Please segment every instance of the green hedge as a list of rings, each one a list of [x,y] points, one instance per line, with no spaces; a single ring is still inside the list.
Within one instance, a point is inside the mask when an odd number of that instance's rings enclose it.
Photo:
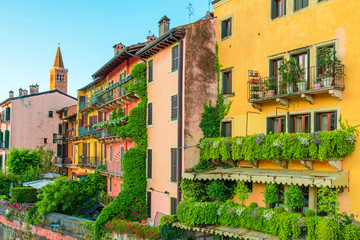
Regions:
[[[225,162],[230,159],[237,161],[242,160],[252,161],[259,160],[271,160],[275,159],[296,160],[300,160],[308,158],[313,159],[324,160],[339,159],[351,154],[355,150],[356,135],[353,131],[345,129],[325,132],[307,133],[286,133],[263,135],[265,134],[256,134],[243,137],[225,138],[211,138],[203,139],[198,146],[201,150],[200,157],[203,161],[213,159]]]
[[[151,226],[147,225],[141,225],[137,223],[133,222],[131,222],[121,219],[113,219],[112,221],[107,223],[105,226],[106,231],[110,233],[114,232],[118,234],[128,234],[134,236],[136,236],[141,239],[146,239],[153,240],[160,239],[159,229],[156,227]]]
[[[285,211],[283,212],[260,207],[248,207],[235,203],[229,199],[226,203],[216,202],[194,202],[192,199],[186,202],[182,201],[179,205],[177,211],[178,220],[183,224],[192,227],[204,224],[228,226],[235,228],[245,228],[278,236],[279,239],[294,239],[300,236],[302,229],[308,228],[308,234],[307,239],[345,239],[350,240],[360,239],[360,228],[350,224],[351,220],[347,216],[341,215],[335,215],[324,217],[317,216],[305,217],[299,213]]]
[[[11,194],[11,198],[19,203],[33,203],[37,202],[37,189],[30,187],[16,187],[10,189]]]

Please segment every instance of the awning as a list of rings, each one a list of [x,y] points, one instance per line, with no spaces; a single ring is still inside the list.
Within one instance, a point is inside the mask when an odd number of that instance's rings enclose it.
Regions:
[[[349,183],[348,172],[340,171],[341,172],[333,171],[324,171],[302,170],[274,169],[243,168],[230,168],[228,169],[217,169],[202,173],[184,173],[182,177],[183,179],[194,180],[227,180],[252,182],[261,183],[266,183],[287,184],[298,185],[336,188],[341,187],[348,187]]]
[[[45,179],[41,180],[35,181],[23,183],[23,187],[32,187],[36,189],[40,189],[44,186],[48,184],[54,183],[54,181],[50,181]]]
[[[198,227],[189,227],[180,223],[176,222],[178,223],[173,223],[173,226],[179,228],[192,231],[201,232],[208,234],[218,235],[222,236],[238,238],[246,240],[264,240],[262,239],[276,240],[277,238],[278,237],[272,235],[241,228],[233,228],[224,226],[220,226]]]

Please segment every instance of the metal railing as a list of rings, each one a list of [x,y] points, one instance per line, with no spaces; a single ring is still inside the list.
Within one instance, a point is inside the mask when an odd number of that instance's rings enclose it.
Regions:
[[[100,166],[105,164],[105,161],[96,157],[79,156],[78,164],[81,165],[89,166],[94,167]]]
[[[76,135],[76,131],[74,130],[70,130],[72,131],[66,131],[65,136],[67,138],[71,137],[75,137]]]
[[[315,66],[308,68],[304,68],[302,73],[293,75],[295,82],[291,83],[284,83],[280,74],[273,76],[261,78],[254,77],[249,79],[248,84],[248,101],[259,100],[263,99],[263,100],[276,98],[280,96],[289,95],[300,94],[302,93],[320,91],[326,89],[339,89],[341,90],[345,88],[344,79],[344,74],[340,74],[336,71],[340,71],[344,72],[344,66],[337,67],[335,71],[334,66],[330,66],[326,68],[322,68]],[[323,72],[328,72],[325,77]]]
[[[64,164],[73,164],[73,162],[72,158],[67,158],[64,160]]]
[[[107,103],[125,95],[129,92],[123,87],[125,83],[126,83],[133,79],[132,75],[114,84],[109,86],[106,90],[98,94],[97,99],[97,103],[99,107],[106,104]]]
[[[92,127],[79,127],[79,136],[82,136],[88,134],[94,133],[96,132],[94,128]]]
[[[112,174],[120,176],[124,175],[123,174],[123,167],[121,162],[117,161],[108,161],[106,162],[107,168],[106,172]]]
[[[81,111],[89,107],[90,107],[90,103],[88,102],[79,102],[79,111]]]

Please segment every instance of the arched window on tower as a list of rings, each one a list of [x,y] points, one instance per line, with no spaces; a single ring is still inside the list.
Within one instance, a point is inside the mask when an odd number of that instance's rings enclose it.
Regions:
[[[60,79],[60,75],[58,73],[57,75],[57,81],[61,80]]]

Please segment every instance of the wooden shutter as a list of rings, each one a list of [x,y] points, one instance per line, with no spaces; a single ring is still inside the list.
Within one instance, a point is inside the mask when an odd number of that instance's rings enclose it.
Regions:
[[[148,125],[152,125],[153,123],[153,115],[152,117],[153,113],[153,110],[152,105],[153,107],[152,103],[148,103]]]
[[[286,1],[288,0],[283,0],[283,12],[285,16],[286,14],[286,8],[287,10],[286,5]],[[281,13],[281,15],[282,15],[282,14]]]
[[[0,144],[2,144],[3,140],[3,133],[0,129]]]
[[[87,155],[87,144],[85,143],[83,143],[83,152],[82,154],[85,158]]]
[[[294,126],[295,128],[294,123],[294,116],[290,116],[289,119],[288,127],[288,131],[289,133],[293,133],[294,131]]]
[[[177,95],[173,95],[175,96],[171,96],[171,121],[174,121],[178,119],[178,102]]]
[[[314,131],[319,131],[320,129],[320,115],[319,113],[315,113],[314,117],[315,115],[314,124]]]
[[[58,133],[61,134],[62,132],[62,124],[58,124]]]
[[[270,134],[271,131],[273,134],[273,119],[272,118],[268,118],[266,119],[267,123],[267,129],[266,133],[269,134]]]
[[[308,129],[306,129],[307,133],[311,133],[311,115],[312,114],[308,113]]]
[[[337,127],[338,121],[337,115],[337,111],[334,111],[334,115],[335,119],[334,124],[334,128],[336,131]]]
[[[7,150],[9,147],[9,133],[10,135],[9,130],[5,130],[5,146],[4,146]]]
[[[95,142],[94,145],[94,156],[97,161],[97,142]]]
[[[276,1],[275,0],[271,0],[271,18],[273,19],[277,17],[276,14]]]
[[[148,149],[148,156],[146,157],[148,157],[147,161],[148,159],[147,164],[147,178],[152,178],[152,160],[153,162],[152,157],[153,157],[152,154],[152,149]]]
[[[221,21],[221,38],[222,38],[226,37],[227,34],[226,29],[226,21]]]
[[[221,125],[221,137],[225,137],[226,133],[226,129],[225,122],[222,122]]]
[[[148,217],[151,218],[151,213],[152,203],[151,205],[152,199],[152,194],[151,192],[147,192],[147,209]]]
[[[171,204],[170,202],[171,206],[171,215],[176,215],[177,205],[177,199],[175,198],[170,198],[171,200]]]
[[[120,149],[120,171],[123,172],[123,162],[124,158],[125,148],[122,146]]]
[[[148,63],[148,81],[149,83],[153,81],[153,60],[150,60]]]
[[[176,148],[172,148],[171,151],[171,180],[172,182],[176,182],[177,180],[177,150]]]
[[[6,121],[10,121],[10,107],[7,107],[6,110]]]

